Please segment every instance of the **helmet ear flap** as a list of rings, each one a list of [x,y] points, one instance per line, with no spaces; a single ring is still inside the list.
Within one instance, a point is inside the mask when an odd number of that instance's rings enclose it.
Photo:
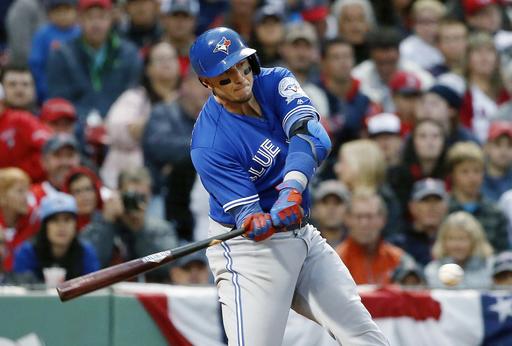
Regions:
[[[254,75],[258,75],[259,74],[261,70],[261,66],[259,60],[259,59],[256,53],[255,53],[250,56],[247,59],[250,65]]]

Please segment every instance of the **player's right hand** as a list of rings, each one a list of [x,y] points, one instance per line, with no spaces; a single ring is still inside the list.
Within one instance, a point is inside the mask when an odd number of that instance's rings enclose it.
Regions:
[[[261,213],[257,213],[251,214],[247,216],[243,223],[243,226],[246,231],[245,236],[251,239],[256,241],[260,241],[264,240],[273,235],[276,231],[272,223],[271,214],[259,212]]]

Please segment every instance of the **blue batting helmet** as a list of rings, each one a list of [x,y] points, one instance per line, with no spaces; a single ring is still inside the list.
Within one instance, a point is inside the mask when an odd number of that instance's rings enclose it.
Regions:
[[[243,41],[239,34],[231,29],[224,27],[218,27],[205,32],[198,37],[190,48],[190,60],[193,68],[197,75],[201,77],[214,77],[223,73],[242,60],[248,58],[254,73],[258,75],[260,66],[256,56],[256,50],[248,47]]]

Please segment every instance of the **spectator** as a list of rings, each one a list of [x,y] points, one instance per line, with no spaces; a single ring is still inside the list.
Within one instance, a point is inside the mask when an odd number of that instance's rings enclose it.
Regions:
[[[100,172],[103,181],[109,188],[116,188],[118,175],[121,170],[141,167],[143,163],[143,155],[141,144],[143,132],[153,106],[160,102],[171,103],[178,97],[179,67],[176,51],[168,42],[161,42],[150,47],[144,61],[144,74],[140,86],[126,90],[116,101],[112,106],[106,118],[110,147]]]
[[[357,190],[352,196],[347,212],[348,237],[338,246],[336,250],[357,284],[376,284],[381,285],[391,283],[391,276],[395,269],[404,261],[412,261],[403,250],[389,243],[382,239],[382,231],[385,224],[387,216],[385,203],[379,196],[367,190]]]
[[[372,141],[367,139],[360,139],[343,144],[339,152],[338,161],[335,166],[335,170],[339,180],[352,192],[360,188],[368,189],[376,192],[385,202],[387,213],[386,223],[383,232],[385,238],[402,230],[402,212],[400,204],[395,194],[386,181],[386,170],[387,168],[384,156],[378,145]]]
[[[367,40],[366,41],[367,35],[376,25],[373,8],[371,4],[368,0],[338,0],[332,4],[332,13],[337,20],[338,30],[338,34],[346,40],[352,46],[354,51],[355,63],[358,64],[370,58]]]
[[[494,261],[492,273],[493,279],[493,284],[495,288],[504,288],[512,286],[512,251],[505,251],[495,256]]]
[[[448,152],[447,163],[451,176],[452,190],[452,194],[449,205],[449,211],[452,212],[463,210],[473,215],[481,223],[487,238],[497,252],[509,249],[510,245],[507,235],[507,219],[497,205],[489,201],[481,195],[481,190],[484,174],[484,158],[482,150],[476,144],[469,142],[463,142],[455,144]]]
[[[307,1],[301,2],[302,6],[300,14],[303,20],[308,22],[314,27],[318,37],[322,39],[322,40],[329,36],[328,28],[329,24],[328,23],[329,8],[330,0],[313,0],[311,1]]]
[[[412,127],[415,121],[417,109],[423,93],[421,82],[414,72],[398,71],[394,73],[389,82],[389,89],[390,89],[395,110],[395,114],[400,118],[401,124],[401,128],[400,133],[403,135],[408,134]]]
[[[284,21],[285,21],[284,11],[278,6],[272,4],[261,7],[256,13],[253,21],[254,25],[254,29],[251,41],[250,46],[257,50],[260,62],[263,66],[270,67],[277,66],[281,59],[279,46],[280,47],[284,41],[285,29]]]
[[[86,167],[80,166],[82,167],[72,167],[64,181],[63,187],[62,191],[69,194],[74,197],[77,205],[77,231],[80,232],[95,219],[101,217],[101,212],[103,207],[102,194],[101,195],[102,187],[101,181],[94,172]]]
[[[34,78],[37,92],[37,98],[40,104],[47,98],[48,91],[46,69],[49,54],[51,49],[56,47],[63,43],[73,39],[80,35],[80,29],[77,23],[77,19],[76,0],[45,0],[48,22],[39,28],[32,39],[32,44],[28,62]]]
[[[412,16],[414,34],[408,37],[400,43],[400,54],[402,58],[408,61],[413,61],[420,65],[423,69],[429,70],[434,66],[441,64],[443,61],[443,57],[440,52],[436,47],[436,43],[438,38],[439,21],[445,15],[446,9],[443,3],[437,0],[420,0],[413,3],[411,12]]]
[[[80,36],[52,50],[49,58],[47,70],[48,76],[49,97],[62,97],[72,102],[76,108],[80,122],[80,126],[84,126],[87,116],[98,113],[101,118],[105,117],[111,105],[123,91],[137,84],[141,66],[135,46],[121,38],[111,30],[113,23],[113,17],[111,0],[79,0],[78,6],[80,27],[82,31]]]
[[[203,105],[210,94],[208,89],[203,87],[199,82],[196,75],[191,72],[184,80],[180,90],[180,95],[177,101],[157,106],[152,112],[143,135],[143,146],[146,165],[151,168],[153,177],[156,181],[153,185],[154,192],[165,198],[165,207],[166,219],[171,221],[175,224],[179,237],[189,241],[193,240],[194,221],[190,209],[190,195],[194,184],[196,173],[190,158],[190,144],[193,127],[196,119]]]
[[[509,100],[499,105],[497,112],[491,115],[491,121],[502,120],[512,122],[512,99]],[[504,63],[501,68],[501,76],[503,83],[505,89],[508,95],[512,95],[512,60],[511,60]]]
[[[76,225],[77,210],[76,203],[72,196],[62,193],[57,193],[43,199],[40,209],[41,227],[34,241],[26,241],[16,250],[14,262],[14,271],[18,273],[32,272],[40,282],[44,282],[43,269],[49,267],[57,266],[66,269],[66,280],[99,270],[99,263],[94,249],[91,245],[79,240]]]
[[[391,277],[391,283],[397,284],[403,286],[410,287],[425,286],[426,282],[424,274],[422,268],[412,261],[403,262],[396,268]]]
[[[388,175],[388,180],[404,208],[406,207],[410,198],[414,183],[428,177],[440,179],[445,179],[445,159],[447,147],[446,148],[444,133],[442,126],[435,120],[426,118],[418,122],[414,128],[411,135],[405,141],[400,165],[389,170]]]
[[[162,10],[163,16],[161,20],[164,30],[163,39],[171,44],[176,49],[180,65],[180,74],[182,77],[186,75],[189,69],[190,60],[189,57],[189,50],[195,39],[196,22],[196,18],[199,12],[200,8],[199,4],[197,0],[189,0],[185,1],[175,0],[166,0],[162,2]]]
[[[13,109],[23,110],[28,112],[32,112],[35,110],[36,100],[36,95],[33,77],[29,69],[24,65],[8,65],[3,69],[0,81],[4,90],[4,102],[6,107]]]
[[[172,264],[170,272],[171,283],[177,285],[206,285],[210,283],[209,279],[210,275],[207,258],[206,257],[205,251],[199,251],[181,258]]]
[[[143,168],[122,171],[119,177],[119,194],[115,193],[109,199],[105,201],[102,219],[93,221],[81,234],[82,239],[90,241],[96,249],[102,268],[119,261],[127,261],[154,253],[176,247],[177,239],[173,226],[167,222],[147,215],[146,207],[151,195],[151,179],[148,171]],[[145,276],[151,280],[162,281],[168,278],[168,267],[161,267]]]
[[[129,0],[125,2],[125,7],[127,18],[120,26],[119,30],[122,36],[136,45],[139,49],[143,50],[159,41],[162,35],[162,29],[159,23],[159,0]]]
[[[43,150],[42,163],[46,173],[46,180],[42,182],[32,185],[31,192],[33,200],[32,202],[38,205],[44,196],[52,194],[61,190],[63,186],[64,180],[67,175],[72,168],[80,165],[80,156],[78,147],[78,143],[74,137],[67,134],[58,134],[51,137],[44,145]]]
[[[0,267],[8,273],[12,270],[13,263],[14,249],[24,241],[36,234],[39,228],[39,221],[33,208],[29,206],[27,198],[28,191],[30,184],[30,178],[25,172],[18,168],[0,168],[0,239],[3,244]]]
[[[361,81],[361,89],[372,101],[381,106],[384,111],[394,113],[395,109],[388,85],[394,73],[399,70],[414,72],[422,83],[423,87],[428,88],[432,83],[432,78],[429,73],[424,70],[414,62],[408,61],[404,59],[400,59],[399,46],[401,39],[401,35],[395,28],[387,27],[378,27],[368,34],[368,41],[370,52],[370,59],[363,62],[355,67],[352,74],[357,79]]]
[[[8,37],[7,43],[8,49],[8,61],[26,65],[30,52],[32,38],[39,27],[46,22],[46,16],[43,2],[39,0],[14,0],[8,10],[6,21],[6,26]]]
[[[485,159],[486,165],[484,179],[482,186],[482,194],[492,202],[497,202],[503,193],[507,191],[512,185],[512,123],[504,121],[491,122],[488,138],[484,148],[485,152]]]
[[[500,209],[505,215],[507,219],[507,228],[509,244],[512,244],[512,189],[509,189],[509,190],[504,193],[503,193],[498,202],[498,205]]]
[[[75,132],[75,127],[77,119],[76,111],[72,103],[62,98],[52,98],[43,103],[40,114],[40,120],[52,130],[54,134],[65,134],[73,136]]]
[[[461,266],[464,270],[464,276],[462,282],[455,287],[461,288],[488,288],[491,284],[492,262],[491,257],[493,250],[486,238],[481,224],[469,213],[462,211],[458,211],[448,216],[441,226],[436,240],[432,249],[432,255],[434,259],[425,268],[425,275],[429,286],[433,288],[440,288],[444,287],[438,276],[439,269],[443,264],[450,263],[455,263]]]
[[[402,233],[398,234],[390,240],[395,245],[400,247],[414,258],[417,263],[424,266],[432,260],[431,255],[431,250],[437,235],[438,230],[448,211],[448,194],[445,189],[443,181],[438,179],[426,178],[415,183],[412,192],[411,198],[408,204],[408,210],[411,216],[411,222],[409,227]]]
[[[400,135],[401,125],[400,119],[395,114],[389,113],[380,113],[370,117],[367,122],[367,129],[369,137],[378,144],[384,156],[388,170],[400,164],[402,144],[402,139]]]
[[[319,58],[319,47],[317,35],[313,27],[310,23],[303,21],[289,24],[286,29],[283,43],[280,50],[280,54],[283,60],[283,65],[287,67],[293,74],[299,82],[302,88],[312,101],[315,107],[322,118],[327,118],[329,115],[329,109],[327,97],[324,91],[312,82],[319,80],[318,62]]]
[[[319,230],[322,236],[326,239],[327,243],[335,249],[346,237],[346,233],[345,223],[347,206],[350,202],[350,194],[343,184],[336,180],[325,180],[313,192],[314,201],[312,209],[312,217],[318,230]]]
[[[455,73],[459,75],[464,75],[465,67],[467,45],[468,33],[468,29],[464,23],[455,19],[445,18],[440,21],[438,31],[437,47],[443,56],[443,61],[431,68],[430,71],[435,78],[445,73]]]
[[[215,18],[210,24],[209,28],[213,28],[221,26],[231,28],[241,35],[245,42],[249,42],[253,29],[253,19],[257,10],[260,1],[256,0],[228,0],[229,4],[228,9]]]

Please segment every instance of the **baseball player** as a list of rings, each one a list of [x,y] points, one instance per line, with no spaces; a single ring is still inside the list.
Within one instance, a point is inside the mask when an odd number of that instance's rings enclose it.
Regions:
[[[260,66],[255,50],[247,47],[238,34],[231,29],[219,27],[205,32],[197,38],[190,50],[191,63],[202,84],[213,92],[200,113],[193,132],[191,148],[192,160],[210,197],[210,223],[209,232],[211,236],[242,227],[246,230],[245,236],[235,238],[208,249],[207,254],[210,266],[214,274],[222,307],[224,326],[230,345],[281,345],[290,308],[322,325],[343,345],[389,345],[361,302],[354,282],[344,264],[315,228],[304,222],[304,214],[308,215],[310,199],[307,187],[317,167],[328,154],[331,144],[314,107],[292,74],[284,68],[264,68]]]

